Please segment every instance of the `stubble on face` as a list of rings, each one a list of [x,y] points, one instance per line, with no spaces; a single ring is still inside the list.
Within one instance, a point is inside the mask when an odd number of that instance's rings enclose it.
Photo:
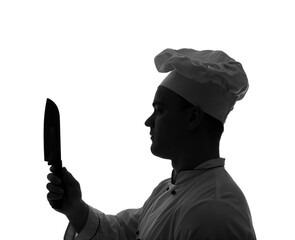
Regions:
[[[183,143],[183,128],[185,123],[182,114],[180,107],[180,101],[179,96],[170,90],[164,87],[159,87],[155,95],[153,105],[155,110],[153,114],[150,118],[150,122],[151,132],[154,138],[152,140],[151,150],[153,154],[159,157],[167,159],[171,159],[177,155]]]

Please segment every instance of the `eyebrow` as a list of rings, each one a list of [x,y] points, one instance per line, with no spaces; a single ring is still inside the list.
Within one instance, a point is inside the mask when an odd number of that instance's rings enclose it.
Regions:
[[[159,105],[165,105],[163,103],[159,101],[154,101],[156,102],[153,102],[152,106]]]

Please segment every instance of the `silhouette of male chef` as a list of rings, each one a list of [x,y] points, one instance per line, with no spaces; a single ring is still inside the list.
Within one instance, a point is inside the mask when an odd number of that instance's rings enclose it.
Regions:
[[[248,80],[241,64],[221,51],[198,51],[191,49],[166,49],[155,57],[155,64],[158,72],[170,72],[158,87],[153,102],[154,111],[144,124],[149,128],[152,139],[151,152],[159,157],[171,160],[173,168],[171,177],[159,183],[141,208],[124,210],[116,215],[107,215],[83,202],[79,182],[63,167],[63,188],[60,179],[52,173],[48,174],[48,200],[51,205],[54,200],[62,199],[63,207],[57,211],[65,214],[69,221],[64,240],[88,240],[92,239],[103,240],[129,240],[133,239],[152,240],[250,240],[256,239],[249,208],[244,195],[224,167],[225,159],[219,157],[219,144],[225,121],[229,112],[233,109],[235,102],[242,99],[248,90]]]

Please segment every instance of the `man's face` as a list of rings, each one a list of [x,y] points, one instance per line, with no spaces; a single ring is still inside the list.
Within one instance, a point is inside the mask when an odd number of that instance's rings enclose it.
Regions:
[[[156,92],[153,103],[154,111],[152,115],[146,120],[145,125],[151,128],[152,141],[151,150],[153,154],[159,157],[170,159],[177,157],[181,150],[184,144],[185,134],[187,130],[187,117],[185,111],[181,107],[181,98],[176,94],[172,91],[162,86],[159,86]]]

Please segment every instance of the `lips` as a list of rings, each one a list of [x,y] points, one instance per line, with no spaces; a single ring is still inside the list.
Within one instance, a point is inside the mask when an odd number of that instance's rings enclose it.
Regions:
[[[155,138],[154,137],[151,131],[150,133],[151,139]]]

